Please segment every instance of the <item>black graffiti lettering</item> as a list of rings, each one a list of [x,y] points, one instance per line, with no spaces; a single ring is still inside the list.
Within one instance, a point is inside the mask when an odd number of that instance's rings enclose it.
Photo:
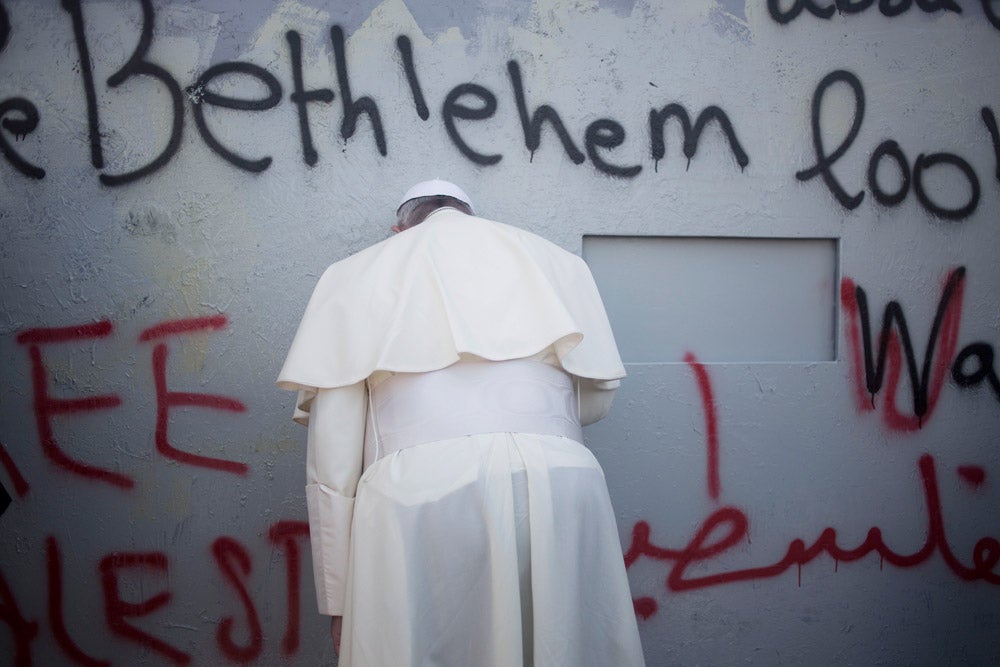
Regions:
[[[476,151],[469,146],[460,135],[455,124],[455,118],[470,120],[479,120],[491,117],[497,109],[497,99],[489,90],[482,86],[470,83],[466,83],[457,86],[449,92],[443,104],[442,111],[443,120],[449,137],[463,155],[476,164],[486,166],[498,163],[503,157],[499,154],[483,154]],[[472,107],[460,104],[460,99],[464,96],[474,96],[482,103],[480,107]]]
[[[102,183],[109,186],[119,186],[134,181],[156,171],[166,165],[179,148],[181,143],[183,123],[183,98],[181,88],[174,78],[163,68],[144,59],[152,41],[155,14],[150,0],[140,0],[143,14],[142,29],[139,42],[131,57],[123,67],[108,78],[107,83],[109,87],[116,88],[134,76],[149,76],[161,82],[171,95],[172,105],[172,121],[170,134],[167,144],[161,153],[149,163],[130,172],[116,175],[101,174],[99,178]]]
[[[984,13],[991,25],[1000,31],[1000,14],[998,14],[996,9],[994,9],[993,5],[996,0],[981,0],[981,5]]]
[[[429,119],[429,110],[422,91],[417,75],[413,58],[412,46],[408,37],[404,35],[397,36],[397,48],[401,57],[405,75],[412,95],[418,116],[425,121]]]
[[[986,127],[990,135],[994,151],[995,165],[995,175],[997,180],[1000,181],[1000,130],[999,132],[996,118],[991,108],[984,106],[981,110],[981,116]]]
[[[800,14],[803,9],[807,9],[812,14],[820,18],[827,19],[833,15],[836,9],[835,4],[831,4],[824,6],[819,6],[812,0],[794,0],[791,7],[787,10],[780,9],[780,0],[768,0],[767,4],[768,10],[772,18],[780,24],[786,24],[792,21]]]
[[[971,388],[986,380],[989,384],[999,401],[1000,399],[1000,382],[994,364],[995,355],[993,347],[988,343],[980,341],[968,345],[957,355],[951,369],[954,382],[962,388]],[[975,370],[971,373],[966,373],[964,369],[967,361],[974,358],[977,364]]]
[[[308,103],[313,102],[331,103],[335,97],[332,90],[324,88],[305,91],[304,86],[302,65],[301,38],[299,33],[290,29],[286,34],[286,39],[289,44],[291,56],[294,89],[289,99],[297,107],[304,162],[311,167],[317,163],[318,155],[312,140],[308,114]]]
[[[796,173],[796,178],[801,181],[810,180],[818,174],[822,176],[824,182],[841,205],[850,210],[855,208],[863,201],[864,193],[860,192],[850,196],[840,184],[832,172],[832,165],[843,156],[857,137],[863,119],[865,108],[865,96],[860,80],[853,74],[844,70],[835,70],[826,75],[818,84],[812,99],[811,110],[812,139],[817,161],[816,165]],[[823,144],[820,112],[823,98],[828,88],[838,82],[846,83],[851,89],[854,95],[855,107],[851,127],[847,136],[833,153],[826,155]]]
[[[11,29],[8,14],[3,4],[0,4],[0,53],[6,48]]]
[[[909,191],[911,180],[911,174],[906,157],[896,142],[892,140],[887,140],[879,144],[869,161],[867,175],[868,184],[876,201],[885,206],[896,206],[904,200]],[[900,173],[900,185],[896,192],[887,192],[882,189],[877,180],[878,170],[883,157],[888,157],[894,160]]]
[[[828,19],[833,16],[836,10],[836,6],[834,1],[827,5],[820,5],[814,0],[794,0],[791,7],[785,11],[780,10],[780,0],[768,0],[768,8],[771,15],[775,20],[782,24],[788,23],[799,15],[803,9],[807,10],[810,14],[822,19]]]
[[[837,10],[842,13],[845,14],[859,13],[864,11],[874,4],[874,0],[836,0],[835,5]]]
[[[632,178],[639,174],[642,168],[639,164],[626,167],[615,165],[605,161],[598,152],[598,148],[615,148],[625,142],[625,130],[620,124],[611,119],[598,119],[591,123],[585,131],[585,148],[588,156],[598,170],[613,176],[621,178]]]
[[[962,13],[961,7],[953,0],[915,0],[918,7],[925,12],[932,13],[940,10],[951,11],[957,13]]]
[[[257,173],[267,169],[272,160],[271,156],[253,160],[239,155],[227,148],[211,133],[204,116],[205,105],[248,111],[258,111],[272,108],[280,103],[282,90],[279,82],[270,72],[254,64],[242,62],[228,62],[215,65],[206,70],[187,91],[191,99],[192,112],[199,133],[208,146],[233,165],[250,172]],[[224,96],[209,90],[208,86],[215,78],[230,74],[244,74],[258,79],[268,89],[268,96],[261,99],[243,99]]]
[[[915,192],[919,201],[931,214],[946,220],[961,220],[972,214],[978,206],[980,195],[980,185],[977,176],[969,163],[959,156],[948,153],[936,153],[929,155],[919,154],[915,164],[913,178]],[[958,168],[967,181],[970,187],[970,194],[969,199],[965,205],[959,208],[953,209],[940,206],[933,201],[926,192],[923,183],[923,175],[925,171],[938,164],[949,164]]]
[[[556,111],[551,106],[544,104],[539,106],[529,117],[523,84],[519,64],[512,59],[507,65],[523,131],[526,146],[530,153],[529,162],[533,160],[533,155],[540,145],[542,124],[547,120],[558,136],[567,155],[574,164],[581,164],[585,159],[584,154],[576,147]]]
[[[7,99],[0,103],[0,127],[14,135],[15,139],[22,137],[34,131],[39,123],[39,114],[35,106],[26,99],[17,97]],[[36,179],[42,179],[45,175],[45,170],[28,162],[14,150],[4,135],[0,131],[0,151],[8,162],[24,175]],[[21,118],[7,118],[8,112],[16,112],[21,114]]]
[[[912,4],[912,0],[900,0],[897,4],[893,4],[893,0],[879,0],[879,10],[884,16],[891,17],[899,15],[907,11]]]
[[[80,0],[62,0],[62,7],[71,17],[80,66],[80,72],[84,87],[87,111],[90,147],[92,165],[98,169],[102,169],[104,165],[102,148],[100,136],[100,126],[91,58],[85,32]]]
[[[683,151],[689,168],[691,160],[696,153],[701,135],[708,122],[715,120],[728,140],[731,150],[742,171],[749,163],[749,159],[736,136],[734,128],[728,117],[722,109],[714,105],[705,108],[699,115],[693,127],[687,110],[680,104],[672,103],[658,110],[652,108],[649,115],[651,142],[651,154],[654,160],[654,171],[666,152],[664,134],[664,125],[669,118],[676,117],[682,126],[683,138]]]
[[[947,220],[962,220],[972,214],[978,206],[981,194],[979,179],[970,164],[958,155],[942,152],[918,156],[911,172],[906,155],[895,140],[886,140],[878,145],[869,159],[867,169],[867,183],[876,201],[883,206],[895,206],[904,201],[912,185],[920,204],[932,215]],[[837,71],[827,75],[818,86],[812,102],[812,122],[813,142],[818,162],[814,167],[795,173],[798,179],[804,181],[813,178],[817,173],[822,174],[828,187],[842,206],[850,210],[856,208],[865,196],[863,191],[852,196],[847,193],[832,174],[831,167],[848,149],[858,134],[864,112],[864,93],[860,82],[854,75],[844,71]],[[820,113],[823,95],[828,87],[837,80],[847,82],[855,93],[855,113],[849,134],[836,151],[826,156],[821,136]],[[959,170],[969,185],[970,191],[968,199],[961,207],[951,208],[940,205],[931,198],[923,184],[926,170],[939,165],[950,165]],[[893,160],[900,174],[900,184],[895,191],[887,192],[878,181],[878,172],[885,159]],[[984,112],[984,118],[989,128],[989,121]]]
[[[944,319],[955,295],[963,285],[966,271],[964,267],[959,267],[950,274],[939,302],[924,355],[922,367],[918,369],[905,315],[898,301],[890,301],[885,307],[879,336],[877,356],[873,359],[868,305],[866,293],[859,285],[854,288],[861,328],[866,387],[872,397],[881,389],[886,370],[887,350],[893,325],[895,323],[903,350],[908,371],[913,400],[914,413],[921,421],[928,409],[928,392],[933,358]]]
[[[39,121],[39,114],[35,105],[25,98],[13,97],[0,102],[0,127],[9,132],[14,136],[15,141],[31,133],[37,128]],[[1,131],[0,133],[0,152],[8,162],[23,174],[35,179],[42,179],[45,175],[44,169],[37,167],[20,156],[13,148]],[[11,29],[9,19],[5,7],[0,3],[0,53],[6,47]],[[20,118],[7,118],[8,111],[20,114]]]
[[[345,141],[354,135],[358,116],[363,113],[367,114],[372,126],[378,151],[383,156],[387,155],[386,140],[379,112],[376,103],[369,96],[363,96],[355,100],[351,93],[346,60],[344,31],[340,25],[333,25],[330,31],[334,52],[340,94],[344,115],[341,125],[341,136]]]
[[[863,12],[875,4],[875,0],[835,0],[830,4],[821,6],[813,0],[794,0],[788,9],[781,9],[781,0],[768,0],[767,4],[770,17],[779,24],[786,24],[797,18],[804,9],[814,16],[821,19],[829,19],[838,11],[843,14],[855,14]],[[962,10],[955,0],[916,0],[917,7],[928,14],[943,10],[961,14]],[[879,0],[878,4],[879,12],[888,17],[897,16],[907,11],[913,4],[913,0]],[[985,8],[991,0],[981,0]]]
[[[911,169],[902,148],[892,139],[881,142],[868,162],[867,183],[877,203],[893,207],[904,201],[912,185],[920,204],[932,215],[949,220],[963,220],[977,209],[981,195],[979,179],[969,162],[955,154],[942,152],[919,156]],[[843,69],[828,73],[817,85],[811,101],[811,125],[815,164],[794,174],[799,181],[808,181],[819,175],[836,200],[849,211],[860,206],[866,192],[849,193],[834,174],[834,166],[854,144],[865,116],[865,92],[857,76]],[[208,129],[203,104],[241,110],[265,110],[280,104],[281,87],[276,78],[264,68],[242,63],[221,63],[204,72],[189,89],[195,123],[202,139],[227,161],[244,170],[258,172],[269,168],[271,157],[252,159],[228,150]],[[619,178],[633,178],[643,171],[640,164],[624,165],[611,162],[610,153],[625,142],[626,130],[617,120],[603,117],[589,124],[583,135],[584,151],[577,147],[556,109],[545,103],[530,110],[519,62],[510,59],[507,69],[530,161],[541,144],[543,127],[548,124],[559,140],[567,157],[577,165],[589,158],[598,171]],[[172,103],[171,131],[164,150],[148,164],[124,174],[100,174],[101,183],[120,186],[163,168],[180,148],[183,125],[183,94],[176,80],[163,68],[145,59],[152,43],[155,19],[151,0],[139,0],[142,10],[141,38],[124,66],[109,78],[106,84],[114,89],[134,77],[153,77],[169,91]],[[655,170],[666,155],[666,124],[675,117],[683,133],[683,151],[689,167],[706,125],[715,120],[741,170],[750,162],[727,114],[717,106],[705,107],[693,122],[684,106],[674,103],[649,110],[650,150]],[[484,120],[494,116],[498,107],[496,95],[485,87],[466,82],[449,91],[441,107],[446,133],[465,158],[479,165],[494,165],[504,157],[499,153],[482,153],[472,148],[458,130],[458,120]],[[370,96],[353,98],[347,64],[345,34],[340,25],[329,28],[343,111],[340,133],[345,141],[354,136],[359,116],[367,115],[379,154],[387,156],[386,137],[378,106]],[[305,89],[301,37],[296,30],[288,30],[285,36],[289,45],[294,87],[289,99],[296,106],[304,162],[313,167],[319,160],[309,121],[309,104],[318,102],[329,104],[337,98],[330,88]],[[97,96],[80,0],[62,0],[62,7],[71,16],[86,98],[92,164],[104,170]],[[820,114],[827,90],[839,82],[847,85],[854,95],[854,110],[849,131],[831,153],[825,148]],[[804,11],[828,19],[836,10],[849,14],[861,12],[876,4],[874,0],[791,0],[768,0],[767,5],[774,19],[786,24]],[[970,186],[969,196],[961,206],[945,206],[934,200],[924,187],[925,172],[936,166],[950,166],[958,170]],[[426,121],[431,115],[417,73],[411,39],[399,34],[395,43],[417,115]],[[215,76],[242,74],[254,77],[268,89],[262,99],[241,99],[224,96],[206,89]],[[22,118],[2,117],[4,130],[17,135],[35,130],[38,111],[27,99],[15,98],[4,103],[3,114],[20,113]],[[906,11],[915,1],[922,11],[962,11],[953,0],[878,0],[879,11],[889,16]],[[1000,181],[1000,134],[992,109],[983,106],[981,115],[993,142],[997,177]],[[38,178],[45,172],[21,159],[2,135],[4,157],[26,174]],[[900,172],[899,186],[887,191],[879,181],[879,171],[889,160]],[[7,12],[0,0],[0,48],[5,47],[11,33]],[[987,0],[983,0],[989,19],[996,25],[996,12]]]

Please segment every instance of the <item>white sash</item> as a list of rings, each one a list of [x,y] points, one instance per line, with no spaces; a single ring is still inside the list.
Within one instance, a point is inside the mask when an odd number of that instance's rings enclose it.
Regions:
[[[499,432],[526,433],[563,436],[582,443],[577,399],[571,376],[561,369],[536,361],[523,359],[507,361],[463,361],[439,370],[425,373],[398,373],[369,389],[369,416],[365,444],[365,466],[393,452],[420,444],[475,434]]]

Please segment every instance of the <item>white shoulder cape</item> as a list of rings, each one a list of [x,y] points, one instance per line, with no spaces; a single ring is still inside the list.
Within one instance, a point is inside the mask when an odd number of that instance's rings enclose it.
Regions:
[[[588,267],[579,257],[535,235],[514,227],[463,214],[453,209],[443,209],[432,214],[424,222],[328,267],[313,292],[277,381],[279,386],[292,391],[347,386],[363,380],[376,371],[425,372],[450,366],[465,353],[494,361],[529,357],[551,346],[565,371],[583,378],[614,381],[625,375],[605,310]]]

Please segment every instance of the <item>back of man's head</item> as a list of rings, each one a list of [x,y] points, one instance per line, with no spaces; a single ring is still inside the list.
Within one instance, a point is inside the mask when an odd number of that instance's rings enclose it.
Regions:
[[[419,183],[410,188],[404,196],[397,210],[397,224],[392,227],[393,231],[398,232],[403,231],[420,223],[435,210],[446,207],[454,208],[466,214],[472,215],[473,211],[471,201],[464,191],[456,185],[447,181],[437,179]]]

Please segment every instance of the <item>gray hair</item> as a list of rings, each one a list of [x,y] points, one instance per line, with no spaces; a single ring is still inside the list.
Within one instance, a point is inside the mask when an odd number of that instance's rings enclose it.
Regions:
[[[403,203],[397,211],[397,226],[402,230],[408,229],[420,223],[431,213],[440,208],[449,207],[454,208],[466,214],[471,215],[472,211],[468,204],[450,196],[444,195],[431,195],[411,199]]]

